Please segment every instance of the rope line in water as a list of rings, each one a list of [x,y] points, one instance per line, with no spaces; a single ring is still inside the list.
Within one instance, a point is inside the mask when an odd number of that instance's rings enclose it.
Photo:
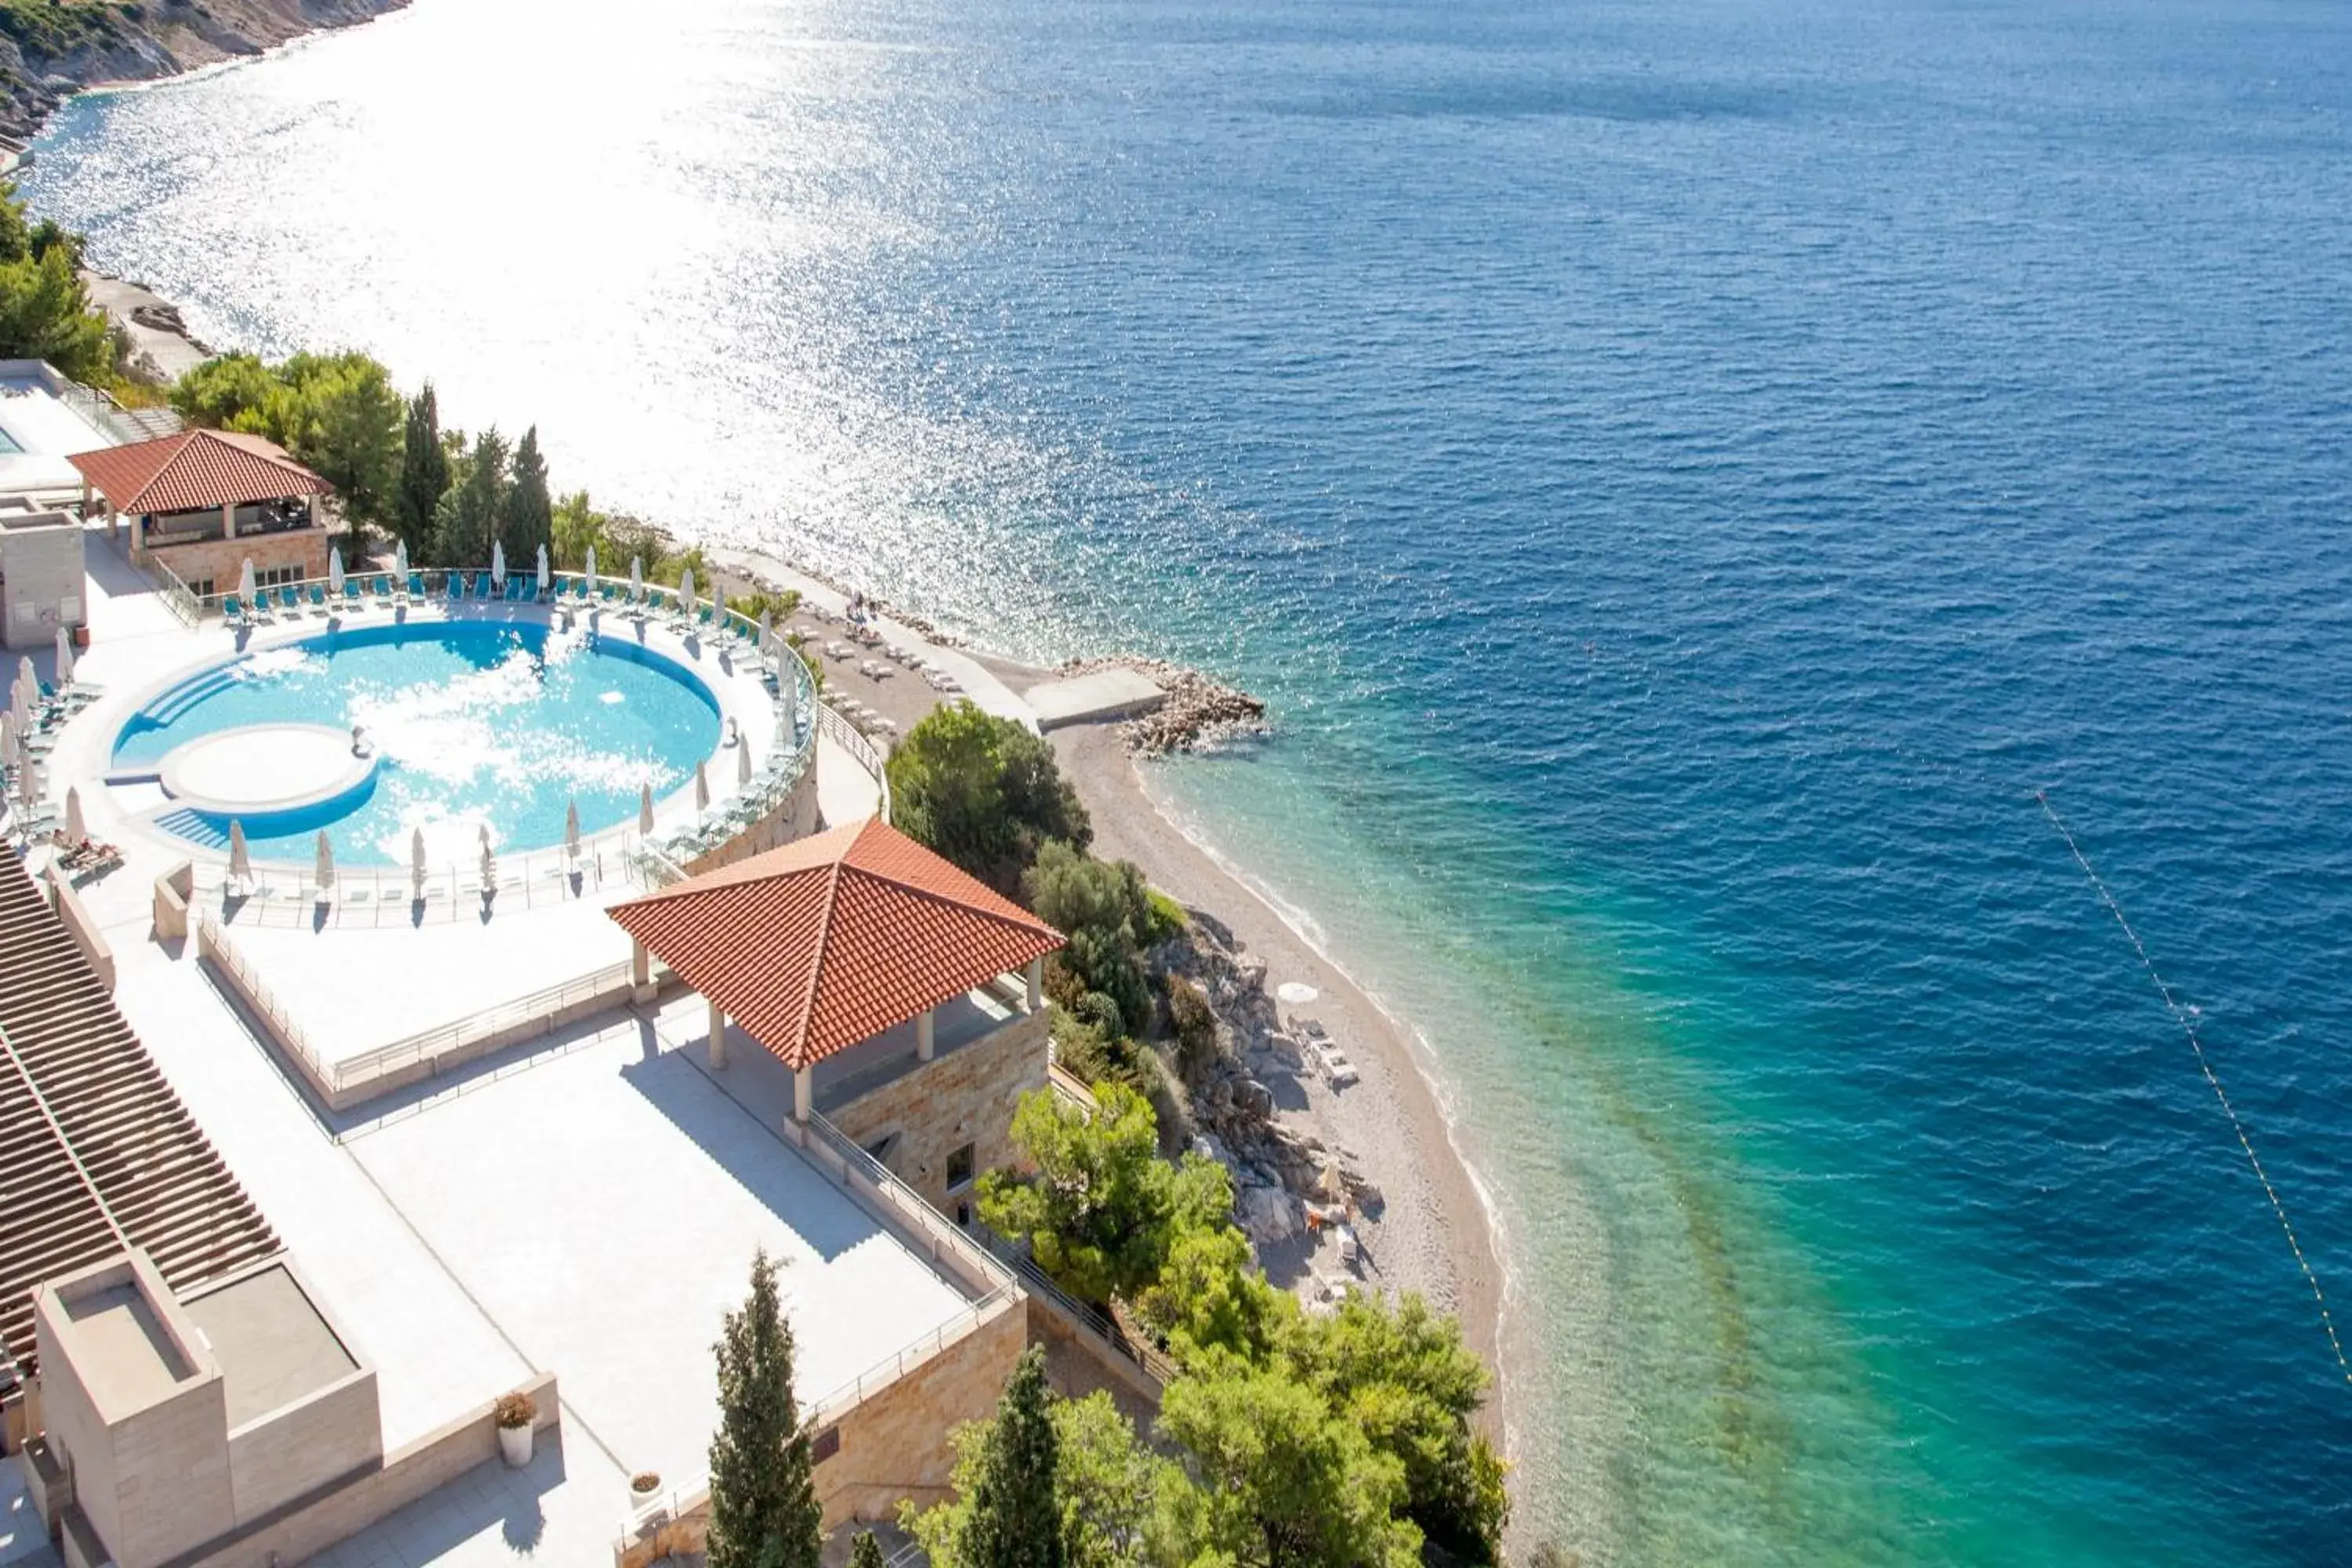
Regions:
[[[2282,1201],[2211,1065],[2196,1031],[2189,1011],[2178,1002],[2121,907],[2042,792],[2035,790],[2036,800],[2131,944],[2163,1002],[2181,1029],[2194,1055],[2199,1068],[2229,1121],[2242,1148],[2266,1196],[2289,1247],[2311,1290],[2329,1346],[2347,1383],[2352,1383],[2352,1370],[2316,1275],[2304,1252]]]

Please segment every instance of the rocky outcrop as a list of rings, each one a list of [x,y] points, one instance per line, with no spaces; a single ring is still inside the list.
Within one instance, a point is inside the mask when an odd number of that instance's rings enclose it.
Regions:
[[[1306,1227],[1309,1204],[1329,1215],[1349,1209],[1378,1215],[1381,1199],[1349,1152],[1284,1123],[1272,1083],[1290,1078],[1303,1068],[1307,1054],[1284,1026],[1265,985],[1265,964],[1237,955],[1229,931],[1202,911],[1190,910],[1190,928],[1147,955],[1155,977],[1178,976],[1199,987],[1217,1019],[1217,1049],[1190,1065],[1186,1084],[1202,1150],[1225,1165],[1234,1179],[1236,1222],[1255,1244],[1267,1246],[1292,1239]]]
[[[64,98],[82,89],[110,82],[156,79],[229,58],[255,55],[314,30],[352,25],[406,5],[407,0],[135,0],[130,4],[47,5],[38,0],[0,5],[0,133],[28,139]]]
[[[1121,724],[1118,734],[1131,752],[1147,755],[1179,750],[1204,750],[1238,736],[1267,732],[1266,704],[1246,692],[1218,683],[1197,671],[1162,660],[1130,656],[1066,661],[1055,673],[1066,679],[1109,668],[1138,670],[1161,688],[1167,698],[1158,709]]]

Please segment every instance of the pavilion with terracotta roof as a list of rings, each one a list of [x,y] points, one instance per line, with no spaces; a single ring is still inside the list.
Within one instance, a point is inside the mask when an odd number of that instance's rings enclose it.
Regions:
[[[649,979],[648,955],[657,957],[709,1003],[711,1065],[724,1068],[727,1020],[778,1058],[794,1074],[794,1117],[805,1122],[813,1110],[813,1069],[820,1063],[912,1021],[918,1064],[934,1059],[934,1016],[940,1006],[1016,972],[1025,973],[1025,1012],[1040,1012],[1042,959],[1066,943],[1059,931],[882,821],[874,819],[832,829],[680,882],[607,911],[634,938],[639,984]]]
[[[83,479],[84,512],[100,497],[113,517],[131,520],[131,549],[134,560],[163,551],[183,581],[216,580],[236,575],[248,557],[261,572],[285,578],[324,574],[327,548],[317,504],[333,487],[262,436],[196,427],[159,438],[69,455]]]

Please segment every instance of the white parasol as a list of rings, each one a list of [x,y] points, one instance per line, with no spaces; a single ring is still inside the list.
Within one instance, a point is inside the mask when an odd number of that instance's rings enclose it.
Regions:
[[[316,835],[314,880],[322,897],[332,885],[336,876],[331,847],[327,833],[322,827]]]
[[[57,630],[54,679],[60,690],[74,679],[74,662],[69,631],[62,626]]]
[[[580,853],[580,825],[576,796],[568,802],[565,824],[564,846],[568,858],[576,859]]]
[[[27,814],[37,811],[42,794],[42,783],[38,760],[27,754],[21,761],[18,773],[19,800]]]
[[[11,688],[9,712],[16,733],[20,739],[30,735],[33,729],[31,702],[22,679],[13,683]]]
[[[229,835],[229,875],[232,880],[250,884],[254,878],[246,837],[240,819],[232,819]]]
[[[493,584],[502,589],[504,584],[507,570],[502,542],[494,541],[490,574]]]
[[[759,622],[758,651],[764,657],[772,655],[774,650],[774,637],[771,607],[763,605],[761,611]]]
[[[542,595],[548,589],[550,579],[550,563],[547,546],[543,543],[537,548],[536,573],[536,587]]]
[[[66,795],[64,827],[67,840],[77,844],[86,839],[88,835],[78,787],[69,787]]]
[[[340,596],[343,590],[345,572],[340,546],[331,547],[328,575],[328,588],[331,595]]]
[[[641,602],[645,596],[643,582],[641,556],[633,555],[630,569],[630,597],[632,602]]]
[[[695,805],[698,811],[708,809],[710,802],[710,795],[706,759],[697,763],[695,776]]]
[[[595,548],[591,544],[584,550],[583,571],[586,595],[593,598],[597,591],[597,574]]]
[[[397,542],[395,551],[394,566],[394,574],[404,584],[410,572],[409,557],[405,540]]]
[[[16,760],[16,722],[14,709],[0,709],[0,769],[14,765]]]
[[[249,557],[243,561],[240,572],[238,591],[241,601],[249,605],[254,602],[257,592],[256,574],[253,563]]]
[[[412,880],[417,899],[422,899],[424,887],[427,875],[426,851],[425,840],[420,826],[412,829],[411,852],[411,864]]]
[[[690,567],[682,570],[678,591],[678,597],[684,615],[689,618],[695,615],[698,607],[694,575]]]
[[[654,809],[650,784],[641,785],[641,795],[638,815],[638,830],[641,835],[650,836],[654,830]]]
[[[748,740],[739,739],[736,749],[738,759],[737,775],[739,785],[747,786],[751,783],[752,768]]]

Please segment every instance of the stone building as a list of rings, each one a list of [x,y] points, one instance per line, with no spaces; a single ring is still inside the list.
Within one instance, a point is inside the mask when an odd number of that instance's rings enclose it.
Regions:
[[[128,551],[133,562],[162,563],[200,597],[236,592],[245,561],[251,561],[261,586],[325,577],[328,568],[329,531],[320,514],[320,500],[332,489],[327,481],[260,436],[210,429],[191,429],[156,439],[73,455],[70,460],[82,476],[84,516],[100,501],[118,531],[128,526]]]

